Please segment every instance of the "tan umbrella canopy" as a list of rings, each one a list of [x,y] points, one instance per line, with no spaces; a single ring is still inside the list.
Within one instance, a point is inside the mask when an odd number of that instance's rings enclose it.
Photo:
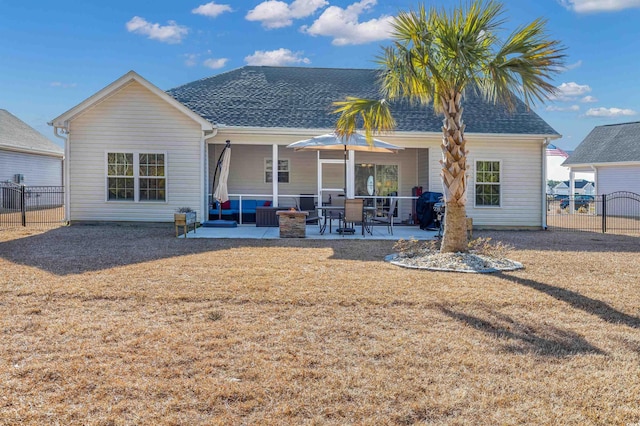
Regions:
[[[291,148],[297,151],[344,150],[344,160],[345,186],[347,181],[347,151],[359,151],[385,153],[396,153],[404,148],[373,138],[371,146],[367,141],[365,136],[356,132],[348,138],[344,137],[339,137],[335,132],[314,137],[309,139],[298,141],[288,145],[287,148]]]
[[[385,153],[395,153],[403,148],[374,138],[372,145],[369,145],[365,136],[357,133],[348,138],[340,137],[334,133],[314,137],[309,139],[298,141],[287,146],[297,151],[305,151],[309,150],[313,151],[324,150],[340,150],[363,151]]]

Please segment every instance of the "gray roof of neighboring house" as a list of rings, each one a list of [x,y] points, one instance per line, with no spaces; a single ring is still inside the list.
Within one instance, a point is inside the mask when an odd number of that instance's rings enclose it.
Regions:
[[[620,124],[596,126],[578,146],[562,165],[585,164],[619,162],[640,161],[640,122],[633,122]]]
[[[594,183],[583,179],[575,179],[574,182],[574,188],[576,189],[580,189],[589,184],[593,184]],[[570,182],[571,181],[568,180],[560,182],[563,183],[568,187],[570,186]]]
[[[379,71],[368,69],[352,69],[289,67],[247,66],[186,84],[167,91],[173,97],[214,124],[220,125],[246,127],[270,127],[324,129],[334,128],[337,115],[332,114],[332,102],[342,100],[347,96],[366,98],[378,98],[376,79]],[[518,99],[516,111],[511,113],[503,106],[484,101],[472,93],[468,93],[463,101],[464,111],[463,119],[469,133],[487,133],[557,135],[556,131]],[[392,105],[398,131],[441,132],[442,118],[434,113],[432,108],[403,102]]]
[[[24,152],[31,152],[62,157],[64,150],[27,124],[4,109],[0,109],[0,149],[4,147],[17,150]]]

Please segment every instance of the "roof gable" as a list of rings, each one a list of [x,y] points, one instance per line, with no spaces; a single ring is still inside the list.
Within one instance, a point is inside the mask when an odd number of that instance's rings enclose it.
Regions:
[[[18,151],[49,155],[59,157],[63,157],[63,149],[21,120],[4,109],[0,109],[0,148],[5,148]]]
[[[631,122],[612,125],[597,126],[592,130],[563,164],[563,165],[586,164],[627,162],[640,161],[640,122]]]
[[[114,94],[134,81],[138,83],[199,124],[200,124],[203,130],[212,130],[213,126],[209,122],[181,103],[176,101],[175,99],[133,71],[129,72],[82,102],[48,123],[50,125],[57,127],[66,127],[65,122],[72,120],[89,108],[94,106]]]
[[[214,124],[222,126],[299,128],[314,129],[329,129],[334,127],[337,116],[332,114],[332,103],[348,97],[379,98],[376,81],[379,70],[293,67],[246,66],[241,68],[186,84],[167,91],[170,95]],[[465,122],[469,133],[557,135],[557,132],[518,99],[515,113],[511,113],[503,106],[484,101],[469,91],[463,101]],[[407,102],[399,102],[392,105],[399,131],[441,132],[442,117],[434,112],[431,106],[412,105]]]

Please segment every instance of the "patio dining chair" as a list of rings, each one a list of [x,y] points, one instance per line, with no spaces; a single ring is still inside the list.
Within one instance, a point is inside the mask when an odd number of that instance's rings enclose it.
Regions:
[[[364,211],[364,199],[345,199],[342,233],[343,237],[351,228],[355,233],[355,230],[349,226],[361,225],[361,231],[363,236],[365,236],[365,230],[369,232],[367,221],[367,217]]]
[[[372,223],[372,227],[375,224],[387,224],[387,229],[390,235],[393,235],[394,216],[396,208],[397,202],[397,198],[392,198],[390,203],[389,210],[383,210],[384,215],[379,217],[375,216],[371,219]]]
[[[303,211],[307,211],[309,214],[306,219],[306,224],[317,224],[321,226],[320,218],[315,204],[315,199],[313,195],[308,195],[304,194],[300,197],[300,201],[298,206],[298,210]]]

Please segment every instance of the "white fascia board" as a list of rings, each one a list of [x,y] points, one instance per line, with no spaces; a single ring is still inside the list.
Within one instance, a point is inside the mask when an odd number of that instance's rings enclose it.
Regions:
[[[88,109],[93,107],[117,93],[134,81],[140,84],[191,119],[199,124],[203,131],[215,129],[212,124],[178,101],[142,77],[134,71],[129,72],[83,101],[79,104],[52,120],[48,124],[55,127],[66,128],[69,122]]]
[[[29,154],[40,155],[45,156],[56,157],[62,159],[64,158],[64,153],[60,152],[44,150],[36,148],[23,148],[19,147],[0,144],[0,150],[15,152]]]
[[[585,163],[563,164],[563,166],[572,169],[579,169],[595,167],[626,166],[640,166],[640,161],[628,161],[624,162],[613,162],[591,163]]]
[[[333,128],[320,129],[271,127],[273,128],[218,125],[218,135],[222,138],[226,135],[236,135],[283,136],[289,136],[301,138],[309,138],[315,136],[334,132]],[[542,144],[548,140],[561,138],[561,135],[504,134],[465,133],[467,141],[480,140],[484,140],[500,142],[523,142],[540,141]],[[398,131],[385,134],[376,134],[375,137],[383,140],[387,137],[395,140],[400,139],[405,140],[409,146],[404,147],[419,147],[420,142],[427,140],[442,140],[442,132],[407,132]],[[277,144],[286,145],[291,142],[282,141]]]

